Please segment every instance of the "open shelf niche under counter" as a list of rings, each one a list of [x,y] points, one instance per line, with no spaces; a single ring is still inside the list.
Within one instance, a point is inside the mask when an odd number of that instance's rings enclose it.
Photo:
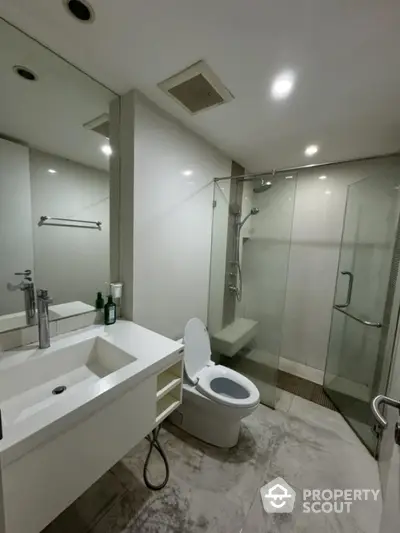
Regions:
[[[159,374],[157,377],[157,394],[156,415],[155,426],[159,424],[177,408],[182,403],[182,390],[183,368],[183,361],[179,361]]]

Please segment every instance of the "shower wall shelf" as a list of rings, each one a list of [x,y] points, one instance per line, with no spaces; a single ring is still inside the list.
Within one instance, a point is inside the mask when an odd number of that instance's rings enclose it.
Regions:
[[[78,228],[93,229],[101,231],[102,229],[102,222],[98,221],[80,220],[81,219],[64,218],[45,216],[41,216],[38,225],[40,227],[46,225],[50,226],[71,227]]]

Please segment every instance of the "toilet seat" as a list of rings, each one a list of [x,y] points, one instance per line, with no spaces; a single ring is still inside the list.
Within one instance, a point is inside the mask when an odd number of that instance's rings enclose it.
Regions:
[[[237,372],[221,365],[206,368],[200,373],[198,382],[196,388],[206,396],[220,404],[232,407],[241,407],[250,408],[255,406],[259,403],[260,397],[258,389],[249,379]]]
[[[222,405],[239,408],[250,408],[256,406],[259,402],[260,396],[257,387],[247,378],[235,371],[221,365],[215,365],[211,360],[211,351],[209,335],[202,321],[197,318],[193,318],[186,324],[184,336],[185,352],[184,361],[186,374],[188,378],[198,391],[210,399]]]

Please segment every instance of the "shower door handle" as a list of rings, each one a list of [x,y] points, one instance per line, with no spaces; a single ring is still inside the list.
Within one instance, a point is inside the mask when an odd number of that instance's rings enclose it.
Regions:
[[[354,279],[354,276],[352,272],[348,271],[341,271],[341,274],[349,277],[348,287],[346,300],[345,304],[338,304],[334,307],[341,308],[345,308],[349,306],[351,302]]]
[[[385,430],[388,426],[388,421],[383,415],[380,409],[380,405],[388,405],[396,408],[400,411],[400,401],[394,399],[383,395],[377,395],[373,400],[371,405],[373,414],[379,425]],[[396,444],[400,446],[400,424],[398,421],[395,426],[395,440]]]
[[[388,425],[388,421],[382,414],[380,409],[381,405],[388,405],[397,408],[400,412],[400,401],[391,398],[383,395],[378,395],[373,399],[371,404],[372,412],[375,418],[382,428],[386,429]]]

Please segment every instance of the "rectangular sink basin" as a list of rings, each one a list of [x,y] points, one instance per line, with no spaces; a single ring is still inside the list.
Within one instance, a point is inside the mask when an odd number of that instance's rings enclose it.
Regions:
[[[44,351],[36,350],[27,361],[1,370],[0,375],[0,407],[2,411],[4,425],[8,426],[22,421],[56,402],[66,399],[71,395],[95,383],[116,371],[134,362],[135,358],[111,344],[101,337],[94,337],[74,344],[57,349],[52,347]]]

